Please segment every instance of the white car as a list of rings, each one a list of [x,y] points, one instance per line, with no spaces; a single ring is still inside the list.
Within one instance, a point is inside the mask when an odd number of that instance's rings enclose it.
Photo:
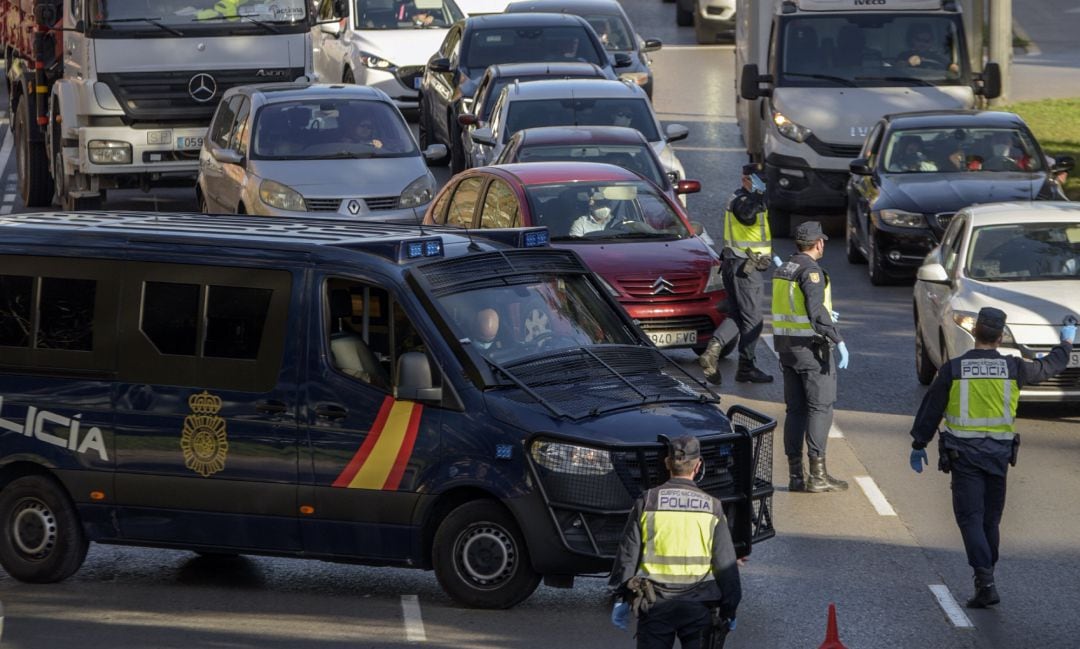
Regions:
[[[462,133],[468,167],[488,165],[498,157],[512,135],[521,129],[548,126],[621,126],[638,130],[650,144],[673,183],[686,177],[684,170],[670,143],[687,138],[689,132],[686,126],[678,124],[661,125],[644,90],[635,84],[621,80],[585,79],[552,79],[508,84],[502,91],[492,110],[490,122],[466,127]]]
[[[721,34],[729,35],[730,40],[734,40],[736,6],[736,0],[678,0],[678,10],[677,19],[681,15],[685,19],[690,18],[695,28],[696,41],[700,44],[710,44],[715,43]],[[684,10],[690,12],[690,16],[683,14]]]
[[[986,204],[967,208],[954,215],[939,245],[928,256],[918,271],[914,290],[914,313],[916,329],[916,367],[920,383],[929,384],[939,366],[974,347],[972,332],[977,314],[982,307],[995,307],[1007,313],[1007,323],[1001,353],[1036,359],[1058,344],[1060,328],[1067,317],[1080,317],[1080,204],[1064,202]],[[1080,351],[1073,351],[1067,371],[1040,384],[1024,387],[1019,398],[1024,401],[1080,401]]]
[[[427,61],[439,48],[451,24],[465,16],[453,0],[349,0],[350,16],[333,23],[335,0],[319,0],[319,23],[315,25],[312,36],[314,50],[313,65],[317,80],[327,83],[353,83],[377,88],[389,95],[400,110],[416,110],[419,105],[419,86]]]

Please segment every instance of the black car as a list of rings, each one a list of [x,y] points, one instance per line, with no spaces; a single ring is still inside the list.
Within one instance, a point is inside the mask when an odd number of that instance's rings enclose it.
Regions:
[[[622,51],[609,55],[599,37],[586,20],[576,15],[536,13],[475,15],[457,22],[449,30],[441,46],[428,62],[420,87],[419,131],[422,147],[439,142],[447,146],[453,171],[457,173],[465,168],[466,162],[457,119],[459,114],[471,112],[469,103],[485,70],[492,64],[532,62],[578,62],[595,64],[614,76],[614,67],[623,68],[631,65],[631,57]]]
[[[1072,168],[1072,157],[1048,158],[1023,120],[1013,113],[986,111],[927,111],[887,115],[875,125],[864,144],[859,158],[850,163],[846,233],[848,260],[853,263],[868,263],[871,283],[878,285],[913,277],[925,257],[938,242],[949,220],[957,211],[969,205],[1002,201],[1061,200],[1066,199],[1055,176]]]

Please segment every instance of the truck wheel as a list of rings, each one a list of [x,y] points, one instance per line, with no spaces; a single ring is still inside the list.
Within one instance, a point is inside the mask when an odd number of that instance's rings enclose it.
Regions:
[[[49,167],[49,162],[43,143],[30,142],[31,119],[30,114],[29,98],[24,97],[17,103],[15,126],[15,147],[19,194],[26,207],[42,207],[51,205],[54,193],[54,186]]]
[[[88,544],[76,511],[66,495],[54,480],[43,476],[33,475],[16,479],[0,492],[0,563],[13,578],[30,583],[51,583],[61,581],[77,571],[85,560]]]
[[[692,26],[694,23],[694,10],[687,11],[680,6],[676,6],[676,24],[679,26]]]
[[[494,609],[510,608],[529,597],[539,584],[541,577],[533,570],[525,543],[516,523],[508,511],[496,502],[479,499],[459,506],[442,521],[435,535],[432,555],[435,574],[442,588],[456,601],[470,607]]]
[[[790,236],[790,231],[791,213],[784,210],[770,208],[768,212],[768,216],[771,235],[775,238],[780,237],[786,237]]]

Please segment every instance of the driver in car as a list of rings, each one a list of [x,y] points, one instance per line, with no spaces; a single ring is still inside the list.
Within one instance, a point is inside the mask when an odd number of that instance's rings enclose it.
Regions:
[[[588,206],[588,214],[578,217],[572,224],[569,231],[569,237],[583,237],[589,233],[604,230],[611,221],[613,216],[611,201],[605,198],[599,190],[590,196]]]
[[[959,66],[950,60],[951,56],[937,47],[933,31],[927,23],[916,23],[909,28],[907,34],[907,41],[908,49],[900,53],[897,59],[897,65],[915,68],[942,68],[953,74],[959,74]]]

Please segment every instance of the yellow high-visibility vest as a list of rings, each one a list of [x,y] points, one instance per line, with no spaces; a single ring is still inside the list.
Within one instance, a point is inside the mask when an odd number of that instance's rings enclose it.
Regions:
[[[712,576],[712,553],[714,530],[719,518],[714,508],[714,498],[690,488],[658,488],[656,509],[652,509],[648,503],[639,520],[643,548],[638,573],[664,584],[695,584]]]
[[[754,223],[749,225],[742,224],[729,209],[724,213],[723,246],[737,250],[749,250],[757,254],[770,255],[772,251],[771,242],[771,231],[769,226],[767,210],[759,212]]]
[[[772,287],[772,323],[774,335],[782,335],[798,337],[811,337],[815,335],[807,310],[804,295],[796,279],[783,276],[782,271],[773,276]],[[831,288],[831,283],[823,271],[818,271],[825,275],[824,302],[824,308],[828,311],[832,311]]]
[[[1015,415],[1019,397],[1019,384],[1010,372],[1006,358],[960,358],[952,361],[954,373],[945,414],[945,429],[958,438],[991,438],[1006,441],[1012,440],[1015,435]]]

